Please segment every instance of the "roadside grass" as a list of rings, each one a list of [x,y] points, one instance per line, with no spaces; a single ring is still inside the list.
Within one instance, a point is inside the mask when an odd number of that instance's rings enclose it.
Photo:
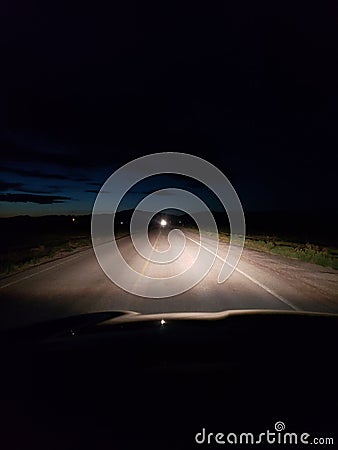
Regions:
[[[90,238],[87,236],[73,236],[63,240],[56,238],[42,239],[39,243],[34,245],[20,246],[16,248],[10,248],[5,252],[0,252],[0,273],[2,276],[6,275],[55,259],[65,256],[80,249],[90,248]]]
[[[338,269],[338,249],[330,247],[317,245],[312,243],[298,243],[281,240],[275,237],[256,238],[248,236],[246,239],[245,247],[283,256],[288,258],[297,259],[323,266],[330,267],[334,269]]]
[[[60,236],[52,235],[40,237],[38,243],[31,242],[28,244],[9,248],[5,251],[0,251],[0,276],[3,277],[52,260],[61,258],[81,250],[85,250],[91,247],[91,237],[87,235]],[[125,237],[128,233],[118,232],[116,234],[117,238]]]
[[[275,236],[246,235],[245,248],[247,248],[278,255],[293,259],[297,259],[308,262],[331,268],[338,270],[338,248],[319,245],[307,242],[307,243],[294,242]],[[230,238],[229,233],[220,230],[219,235],[219,239],[221,242],[230,243]],[[191,227],[189,230],[196,232],[196,228]],[[212,233],[208,233],[212,238]]]

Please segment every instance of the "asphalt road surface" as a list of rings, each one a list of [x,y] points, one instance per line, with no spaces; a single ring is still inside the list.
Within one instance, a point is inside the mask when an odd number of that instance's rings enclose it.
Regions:
[[[236,269],[228,280],[221,284],[217,284],[217,278],[227,251],[227,244],[221,243],[213,267],[204,279],[194,287],[186,292],[173,297],[160,299],[140,297],[129,293],[116,286],[104,273],[97,261],[93,249],[84,250],[61,259],[49,262],[0,280],[0,328],[5,329],[40,322],[45,320],[92,312],[118,310],[130,310],[145,313],[200,311],[219,311],[233,309],[255,309],[300,310],[338,313],[338,271],[332,269],[251,250],[245,249]],[[118,242],[120,250],[126,260],[141,274],[154,277],[169,277],[181,272],[192,263],[198,251],[211,252],[206,248],[200,248],[197,235],[188,231],[185,250],[179,258],[171,264],[153,264],[139,258],[129,237],[122,238]],[[151,233],[150,240],[157,249],[164,250],[168,247],[167,230],[155,230]]]

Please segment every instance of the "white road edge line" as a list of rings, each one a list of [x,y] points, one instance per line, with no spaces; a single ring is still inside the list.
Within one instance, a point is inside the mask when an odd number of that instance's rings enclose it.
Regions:
[[[50,267],[44,269],[29,275],[23,277],[8,283],[4,285],[0,286],[0,289],[2,289],[13,285],[23,281],[29,279],[42,273],[46,272],[64,264],[70,260],[67,258],[65,258],[67,259],[63,261]],[[77,258],[80,256],[78,255],[72,255],[74,256],[72,259],[72,260]]]
[[[270,294],[294,310],[299,311],[300,309],[296,307],[286,299],[281,296],[263,284],[253,278],[252,277],[236,267],[235,270],[255,284],[257,285]],[[186,235],[185,235],[188,239],[198,245],[205,250],[214,255],[220,260],[226,264],[226,260],[203,245],[199,242],[193,239]]]

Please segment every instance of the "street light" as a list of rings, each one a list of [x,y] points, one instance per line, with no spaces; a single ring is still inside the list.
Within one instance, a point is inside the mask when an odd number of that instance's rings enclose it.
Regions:
[[[163,219],[162,219],[160,223],[162,227],[165,227],[167,225],[167,221]]]

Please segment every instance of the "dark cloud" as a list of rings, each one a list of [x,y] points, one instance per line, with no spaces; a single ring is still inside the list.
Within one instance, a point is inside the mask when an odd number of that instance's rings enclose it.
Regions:
[[[0,181],[0,191],[4,191],[15,190],[20,190],[23,188],[23,184],[18,182],[12,182]]]
[[[79,181],[87,181],[90,179],[87,177],[74,177],[70,178],[70,177],[64,174],[56,173],[48,173],[37,170],[32,170],[21,168],[15,168],[6,166],[1,168],[2,172],[11,173],[21,176],[32,177],[46,179],[70,180]]]
[[[32,170],[19,168],[5,167],[1,167],[3,172],[15,174],[21,176],[26,176],[39,178],[54,179],[64,180],[70,178],[65,175],[59,174],[54,173],[54,174],[43,172],[36,170]]]
[[[46,159],[50,156],[56,158],[57,154],[48,149],[48,154],[46,154],[47,147],[45,144],[44,148],[39,149],[41,146],[41,137],[39,141],[28,137],[23,138],[19,132],[19,134],[11,132],[1,130],[0,135],[0,143],[2,158],[7,161],[14,161],[18,159],[21,161],[28,162],[32,160],[38,160],[42,162],[46,162]]]
[[[40,195],[30,194],[0,194],[0,202],[20,203],[28,203],[47,204],[64,203],[68,200],[72,200],[70,197],[62,196]]]
[[[33,161],[36,163],[53,165],[65,170],[79,170],[103,167],[115,161],[117,156],[109,147],[95,142],[95,138],[90,142],[86,142],[79,141],[77,146],[72,143],[75,137],[73,134],[62,138],[58,136],[47,134],[42,138],[38,129],[34,134],[27,135],[23,132],[19,131],[15,133],[0,133],[0,147],[2,160],[8,164],[23,163],[29,163]],[[90,128],[83,129],[83,134],[88,134]]]
[[[28,186],[23,183],[18,182],[14,182],[0,181],[0,192],[15,191],[26,193],[49,194],[55,193],[59,193],[60,191],[60,186],[58,186],[52,185],[41,188],[38,189],[31,186]]]
[[[83,126],[82,133],[72,133],[65,136],[45,133],[35,128],[27,137],[24,131],[19,131],[9,134],[0,130],[0,143],[1,157],[2,161],[10,167],[14,164],[18,163],[22,164],[34,162],[39,165],[44,165],[58,167],[63,171],[68,170],[83,170],[104,167],[111,164],[116,164],[116,157],[123,161],[123,154],[113,151],[110,145],[105,144],[103,145],[96,141],[95,135],[92,139],[88,139],[88,133],[97,133],[98,131],[94,120],[91,127]],[[82,135],[85,139],[77,139]]]

